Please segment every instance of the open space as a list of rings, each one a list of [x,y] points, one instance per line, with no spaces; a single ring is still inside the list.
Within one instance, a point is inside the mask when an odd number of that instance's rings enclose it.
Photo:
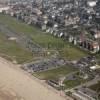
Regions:
[[[69,44],[63,41],[62,39],[54,37],[48,34],[43,32],[34,26],[29,26],[21,22],[20,22],[17,20],[9,16],[0,14],[0,24],[4,24],[5,25],[15,32],[20,33],[20,34],[23,33],[29,36],[33,39],[33,43],[34,42],[45,48],[49,49],[50,50],[55,50],[53,49],[60,51],[61,56],[70,60],[76,60],[89,54],[85,53],[87,52],[82,51],[79,49],[73,46],[72,46]],[[17,53],[18,50],[16,50],[16,53]],[[14,53],[15,55],[15,52],[13,52]],[[20,53],[19,51],[18,53]],[[78,54],[80,55],[77,55]]]
[[[88,81],[80,78],[79,78],[75,80],[65,80],[64,83],[65,84],[64,88],[67,89],[73,88],[86,82]]]
[[[14,61],[14,60],[18,62],[18,63],[22,63],[32,61],[33,57],[32,53],[30,52],[29,52],[18,45],[15,41],[11,41],[7,39],[5,35],[2,33],[0,33],[0,54],[3,58],[4,57],[9,60]]]
[[[50,70],[42,72],[40,72],[33,74],[35,76],[39,78],[40,79],[48,80],[49,79],[59,79],[61,77],[65,76],[70,73],[76,71],[76,69],[70,66],[71,67],[67,66],[63,66],[65,67],[62,67]]]
[[[62,48],[65,43],[60,39],[54,37],[45,33],[41,32],[42,31],[38,28],[34,26],[33,27],[21,22],[20,22],[12,17],[8,16],[9,15],[4,15],[0,14],[0,24],[7,24],[5,25],[14,31],[21,34],[22,33],[23,33],[29,36],[33,39],[33,41],[39,44],[44,47],[52,46],[50,47],[53,48],[61,46],[60,47],[62,46]]]

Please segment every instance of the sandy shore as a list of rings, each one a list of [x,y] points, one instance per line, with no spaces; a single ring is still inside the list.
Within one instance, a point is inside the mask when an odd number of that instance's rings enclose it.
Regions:
[[[0,96],[0,100],[62,100],[66,100],[58,94],[54,92],[50,89],[49,91],[49,89],[45,87],[37,81],[31,78],[26,74],[21,71],[17,70],[14,68],[13,67],[13,66],[17,67],[17,66],[9,62],[2,58],[0,58],[0,92],[1,90],[0,94],[4,95],[5,98],[2,97],[3,96]],[[9,99],[5,99],[7,95],[8,98],[11,98]],[[3,98],[4,99],[1,99],[1,97]]]

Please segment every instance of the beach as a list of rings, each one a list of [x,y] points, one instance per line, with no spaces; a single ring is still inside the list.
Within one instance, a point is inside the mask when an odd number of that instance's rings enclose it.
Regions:
[[[51,90],[53,89],[49,89],[37,81],[33,78],[32,78],[26,74],[22,71],[18,69],[16,69],[18,66],[2,58],[0,58],[0,100],[65,100],[65,98],[61,97],[60,94],[59,94],[55,92]]]

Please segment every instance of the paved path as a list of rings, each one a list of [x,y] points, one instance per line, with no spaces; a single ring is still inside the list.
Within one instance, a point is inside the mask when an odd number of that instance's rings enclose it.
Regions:
[[[17,67],[17,66],[11,63],[6,61],[5,59],[1,58],[0,59],[0,89],[10,91],[11,94],[16,95],[16,94],[21,97],[25,99],[24,100],[66,100],[58,94],[53,91],[50,90],[42,85],[37,81],[31,78],[26,74],[21,71],[14,68],[13,67],[13,66]],[[22,100],[24,99],[20,99]]]

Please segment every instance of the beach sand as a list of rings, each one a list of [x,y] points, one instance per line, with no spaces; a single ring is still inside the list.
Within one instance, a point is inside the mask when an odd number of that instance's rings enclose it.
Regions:
[[[15,68],[12,67],[17,67],[17,65],[13,64],[10,62],[0,57],[0,100],[65,100],[65,98],[61,97],[60,94],[58,94],[53,91],[51,90],[53,89],[49,89],[41,84],[33,78],[30,77],[22,71],[18,70]]]

